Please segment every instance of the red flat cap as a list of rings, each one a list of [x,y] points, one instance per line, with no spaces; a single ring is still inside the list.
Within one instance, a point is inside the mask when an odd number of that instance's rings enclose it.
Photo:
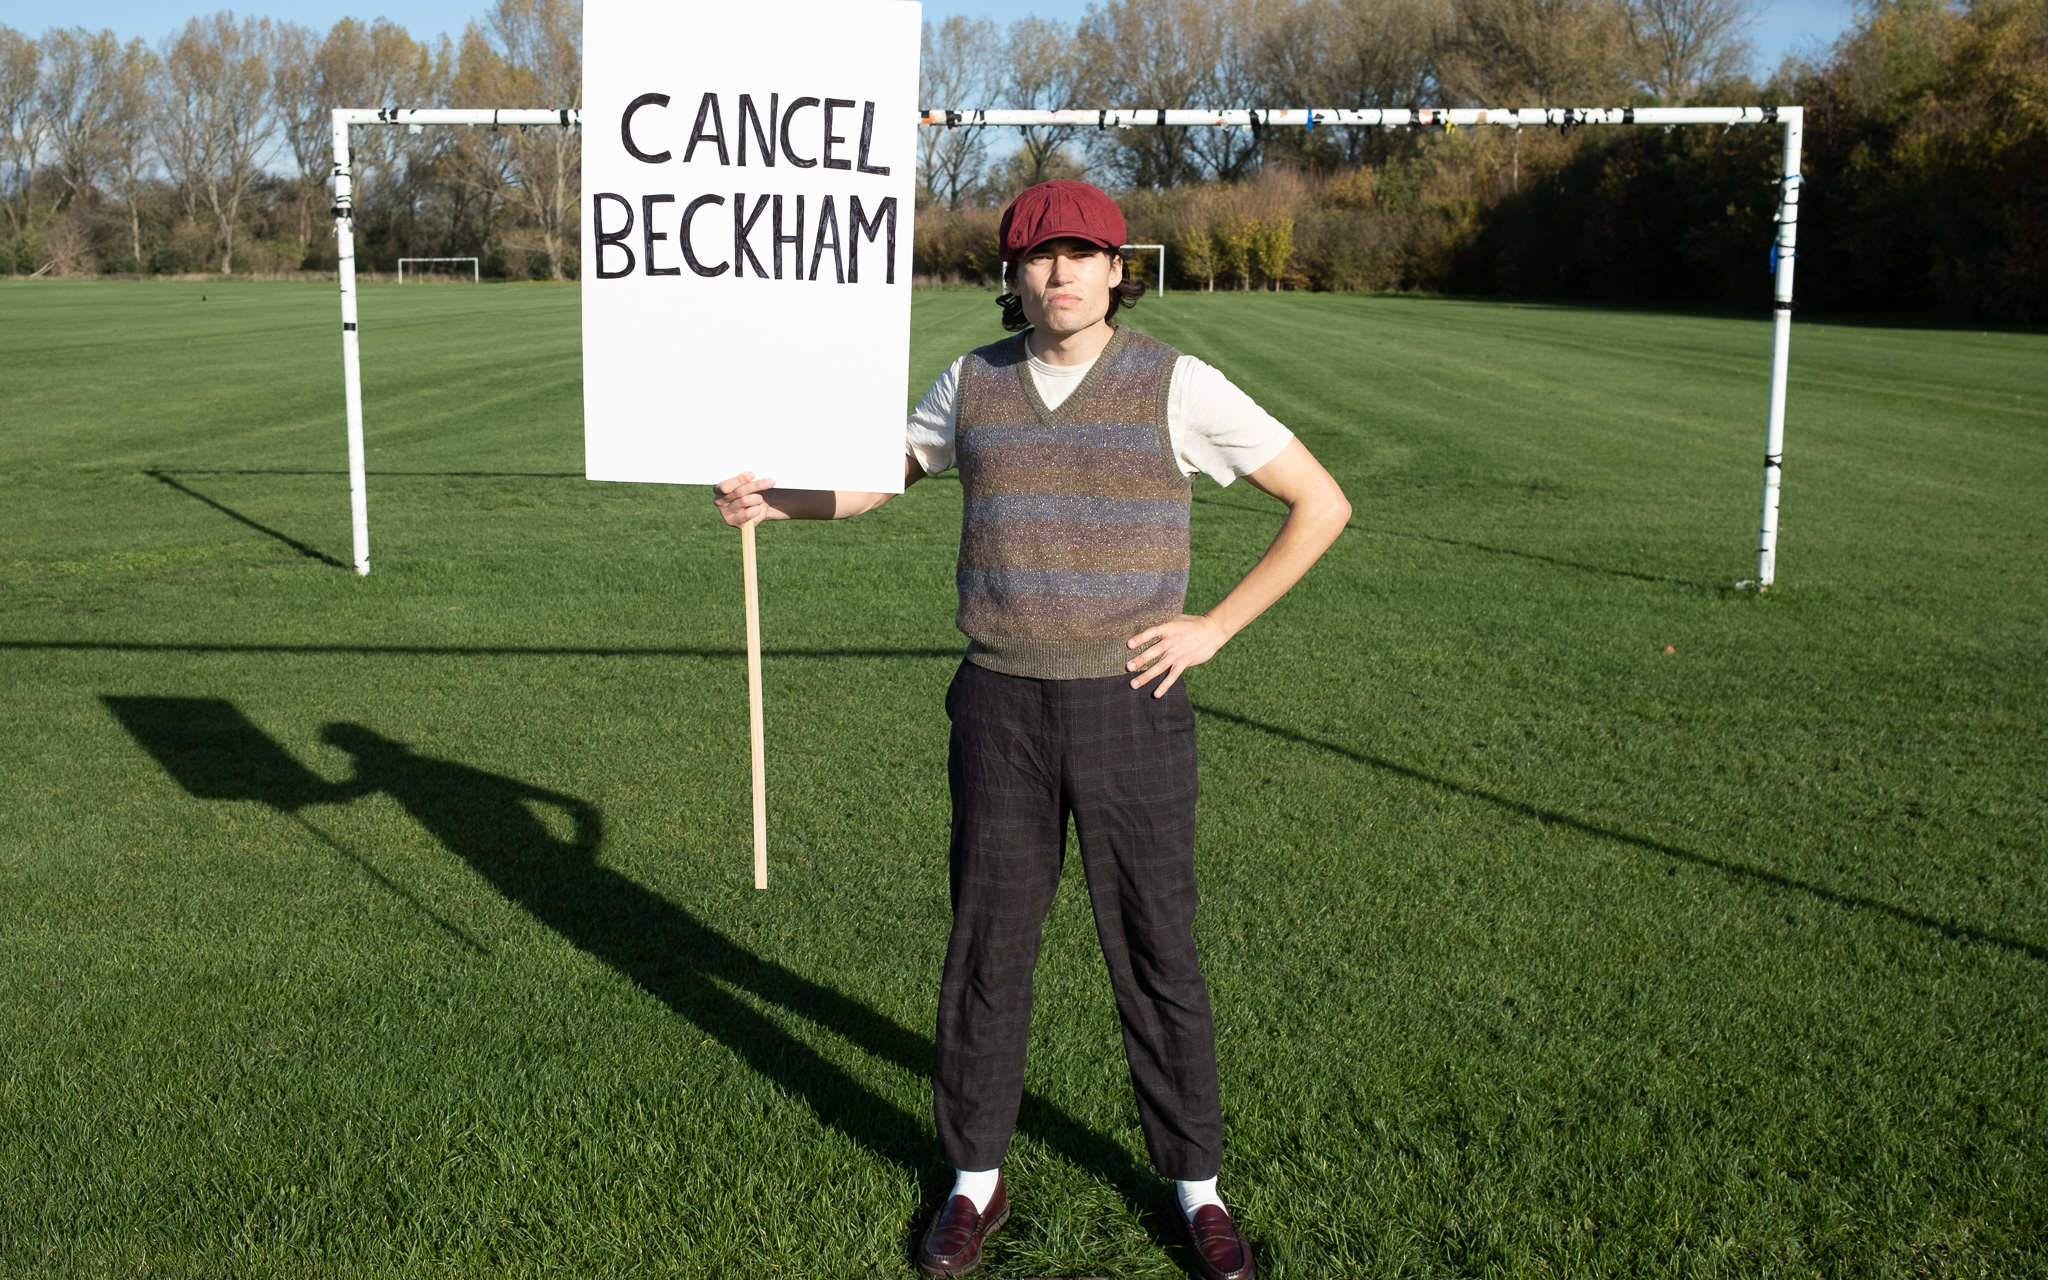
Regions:
[[[1002,213],[999,236],[1003,261],[1018,262],[1030,249],[1051,239],[1069,237],[1085,240],[1113,250],[1121,248],[1126,236],[1126,222],[1119,208],[1107,194],[1090,184],[1072,180],[1053,180],[1033,186],[1020,193]]]

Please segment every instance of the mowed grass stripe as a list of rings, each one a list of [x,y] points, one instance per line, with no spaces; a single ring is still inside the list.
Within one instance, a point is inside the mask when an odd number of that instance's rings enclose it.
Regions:
[[[365,580],[299,550],[347,560],[336,302],[328,286],[0,285],[0,447],[0,878],[0,1164],[13,1175],[0,1260],[7,1274],[908,1274],[908,1242],[945,1183],[930,1146],[925,1058],[946,925],[944,749],[959,484],[940,477],[852,524],[764,530],[773,889],[750,890],[737,550],[700,490],[582,482],[577,293],[561,287],[371,286],[363,294],[374,573]],[[2044,337],[1811,321],[1796,325],[1781,585],[1762,601],[1732,589],[1751,572],[1769,328],[1754,316],[1404,298],[1176,294],[1142,303],[1133,322],[1222,368],[1303,435],[1355,498],[1354,525],[1302,587],[1194,676],[1204,747],[1201,940],[1218,1010],[1230,1143],[1223,1181],[1274,1276],[2036,1274],[2048,1269],[2041,1203],[2048,808],[2041,636]],[[1008,1164],[1018,1213],[988,1265],[993,1276],[1179,1274],[1168,1193],[1148,1172],[1077,866],[1070,864],[1039,974],[1029,1101]],[[1248,486],[1197,485],[1195,603],[1209,602],[1259,555],[1280,511]],[[906,404],[963,348],[1001,336],[989,293],[918,294]]]

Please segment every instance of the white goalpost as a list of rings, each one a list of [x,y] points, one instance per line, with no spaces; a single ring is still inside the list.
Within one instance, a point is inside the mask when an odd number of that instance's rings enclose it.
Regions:
[[[1774,318],[1756,577],[1741,584],[1763,592],[1774,582],[1799,199],[1804,108],[1752,106],[1723,108],[1413,108],[1357,109],[1316,108],[1213,110],[1148,109],[1026,110],[924,110],[919,124],[942,128],[1049,125],[1093,126],[1099,129],[1166,126],[1437,128],[1452,127],[1554,127],[1562,129],[1599,125],[1659,125],[1778,126],[1783,134],[1776,235],[1771,248]],[[579,109],[337,109],[332,111],[336,227],[339,266],[354,565],[360,575],[370,571],[352,210],[349,129],[353,126],[431,125],[581,127]],[[1159,248],[1164,292],[1164,246],[1133,245],[1126,248]]]
[[[1123,250],[1153,250],[1157,252],[1159,260],[1158,279],[1158,292],[1162,295],[1167,291],[1166,282],[1166,246],[1162,244],[1126,244],[1119,247]]]
[[[480,267],[478,257],[402,257],[398,259],[397,283],[401,284],[405,283],[405,271],[407,263],[469,263],[472,269],[473,283],[480,283]],[[421,273],[415,271],[416,277]]]
[[[349,132],[351,126],[405,125],[414,130],[426,125],[579,127],[580,112],[568,109],[335,109],[331,112],[334,165],[334,203],[330,212],[335,220],[342,327],[346,429],[351,499],[352,559],[357,574],[368,575],[370,567],[356,278],[352,209],[352,163]]]

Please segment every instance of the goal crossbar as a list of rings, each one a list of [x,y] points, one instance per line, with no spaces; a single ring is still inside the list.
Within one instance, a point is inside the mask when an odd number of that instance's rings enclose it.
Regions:
[[[1258,108],[1225,110],[1108,108],[1053,110],[974,109],[968,110],[924,109],[919,123],[935,127],[1032,126],[1091,126],[1102,128],[1219,126],[1224,127],[1276,127],[1359,126],[1389,128],[1493,125],[1497,126],[1668,125],[1695,124],[1758,125],[1788,123],[1801,117],[1802,107],[1749,106],[1685,108],[1580,108],[1558,107],[1492,108]]]
[[[1222,110],[1105,108],[1046,111],[991,109],[922,109],[920,125],[943,128],[1023,127],[1053,125],[1108,128],[1161,127],[1348,127],[1432,129],[1664,125],[1777,126],[1784,132],[1775,236],[1771,251],[1774,306],[1773,342],[1756,578],[1745,584],[1764,592],[1774,582],[1784,438],[1784,423],[1803,143],[1802,106],[1741,106],[1737,107],[1639,108],[1524,107],[1520,108],[1254,108]],[[333,109],[335,216],[339,263],[354,562],[358,574],[370,572],[352,214],[352,180],[349,131],[352,126],[581,127],[583,112],[572,108],[419,109],[386,107]]]

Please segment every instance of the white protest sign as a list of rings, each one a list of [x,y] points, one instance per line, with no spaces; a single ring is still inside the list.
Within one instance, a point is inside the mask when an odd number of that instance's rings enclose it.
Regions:
[[[656,3],[651,0],[585,0],[581,263],[587,476],[594,480],[707,484],[749,469],[790,487],[899,492],[902,486],[921,5],[903,0],[778,0],[773,5]]]

